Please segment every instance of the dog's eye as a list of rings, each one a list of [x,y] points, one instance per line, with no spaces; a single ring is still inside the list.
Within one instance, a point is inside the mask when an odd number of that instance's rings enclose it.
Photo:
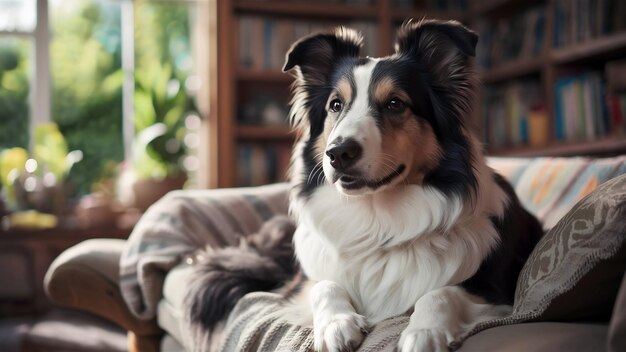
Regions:
[[[396,98],[392,98],[387,102],[386,109],[392,112],[394,112],[398,113],[403,111],[405,107],[405,104],[400,99]]]
[[[343,106],[342,102],[338,99],[335,99],[330,102],[329,109],[332,112],[338,112],[342,110]]]

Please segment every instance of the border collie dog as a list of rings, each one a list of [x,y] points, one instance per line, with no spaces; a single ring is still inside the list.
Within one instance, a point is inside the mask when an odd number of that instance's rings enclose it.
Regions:
[[[291,116],[293,124],[300,132],[292,158],[290,208],[297,225],[294,238],[296,256],[307,279],[294,299],[294,307],[301,305],[309,313],[297,316],[302,324],[313,324],[315,350],[341,351],[358,347],[369,327],[387,318],[411,312],[410,320],[397,345],[400,351],[442,351],[457,346],[456,340],[470,325],[504,315],[510,311],[519,272],[542,233],[540,223],[521,206],[510,185],[486,165],[481,145],[468,126],[471,113],[476,76],[471,67],[478,36],[456,21],[423,20],[406,23],[398,32],[394,55],[382,58],[358,57],[363,38],[356,32],[342,27],[331,33],[308,36],[295,43],[287,54],[284,71],[291,71],[295,77]]]

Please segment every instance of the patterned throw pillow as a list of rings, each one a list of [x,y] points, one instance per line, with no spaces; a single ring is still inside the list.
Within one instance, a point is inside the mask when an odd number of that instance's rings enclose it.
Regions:
[[[626,246],[623,245],[626,239],[626,174],[603,184],[579,202],[540,240],[524,267],[518,280],[514,312],[532,312],[535,320],[608,320],[612,311],[613,303],[626,268]]]

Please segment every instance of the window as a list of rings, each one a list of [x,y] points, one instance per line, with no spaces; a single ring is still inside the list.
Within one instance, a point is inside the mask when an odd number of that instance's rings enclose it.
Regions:
[[[199,123],[195,98],[203,82],[195,72],[198,64],[193,51],[194,38],[202,34],[194,29],[197,14],[204,5],[204,1],[60,0],[0,0],[0,150],[15,147],[32,148],[36,127],[39,123],[54,122],[66,140],[69,150],[81,150],[84,156],[69,175],[77,195],[89,192],[93,184],[109,171],[111,163],[117,164],[126,159],[141,177],[165,177],[179,169],[193,173],[198,163],[193,151],[197,147],[198,137],[193,130]],[[145,145],[146,134],[150,143]],[[151,128],[150,133],[141,133]]]

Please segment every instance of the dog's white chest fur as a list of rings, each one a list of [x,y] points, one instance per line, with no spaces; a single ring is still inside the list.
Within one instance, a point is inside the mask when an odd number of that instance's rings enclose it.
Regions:
[[[329,280],[336,282],[347,290],[357,312],[365,316],[373,324],[385,319],[408,311],[422,295],[437,288],[462,282],[475,272],[483,259],[496,244],[498,236],[487,214],[479,211],[467,216],[460,201],[448,198],[436,190],[415,185],[365,196],[347,198],[330,185],[324,185],[319,188],[307,199],[298,200],[292,209],[298,217],[299,225],[294,237],[296,253],[305,274],[314,281]]]

